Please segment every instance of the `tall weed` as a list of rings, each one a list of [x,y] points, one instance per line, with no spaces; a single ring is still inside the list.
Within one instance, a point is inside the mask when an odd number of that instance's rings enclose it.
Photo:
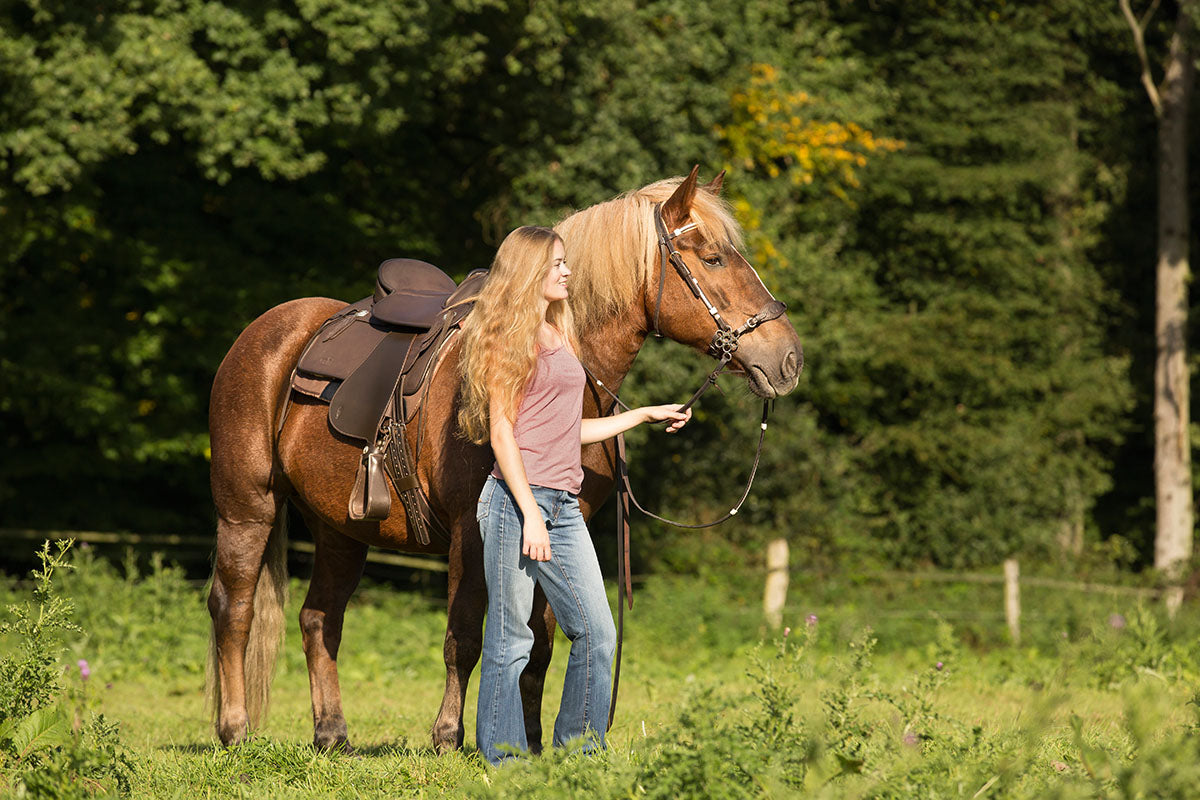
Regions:
[[[66,539],[52,548],[47,541],[40,552],[41,567],[33,572],[34,585],[31,600],[8,607],[10,620],[0,625],[0,634],[18,639],[16,648],[0,661],[0,785],[13,797],[84,798],[130,791],[130,763],[120,747],[117,725],[90,711],[87,687],[91,667],[82,659],[69,674],[61,662],[63,633],[81,631],[72,619],[73,603],[59,595],[55,574],[72,568],[66,557],[72,542]]]

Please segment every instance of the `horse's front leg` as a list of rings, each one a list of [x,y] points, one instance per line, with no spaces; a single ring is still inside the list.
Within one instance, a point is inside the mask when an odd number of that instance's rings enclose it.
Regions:
[[[446,679],[442,703],[432,729],[433,746],[441,753],[461,748],[464,738],[463,711],[469,678],[480,658],[482,647],[483,624],[487,601],[487,592],[483,564],[483,549],[478,526],[474,516],[456,521],[451,531],[451,544],[449,556],[447,629],[444,642],[444,660],[446,668]]]
[[[542,726],[541,717],[545,678],[552,654],[556,620],[540,585],[535,589],[533,607],[529,624],[534,634],[534,641],[529,660],[520,678],[520,685],[527,741],[530,753],[542,753]]]
[[[362,575],[368,550],[367,545],[338,532],[309,515],[305,515],[316,544],[312,580],[300,614],[300,624],[309,675],[314,725],[314,747],[321,749],[341,748],[350,750],[346,720],[343,713],[338,676],[337,659],[342,634],[345,608]]]

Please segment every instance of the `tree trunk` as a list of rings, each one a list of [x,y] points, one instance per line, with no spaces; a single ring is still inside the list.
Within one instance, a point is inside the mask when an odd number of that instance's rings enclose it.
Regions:
[[[1162,88],[1158,130],[1159,156],[1158,191],[1158,251],[1156,273],[1156,355],[1154,408],[1155,426],[1155,449],[1156,519],[1155,567],[1165,572],[1170,584],[1177,584],[1180,570],[1192,554],[1193,514],[1189,424],[1189,379],[1186,355],[1189,261],[1189,221],[1187,181],[1187,118],[1194,72],[1186,41],[1189,24],[1183,9],[1171,41]],[[1175,587],[1168,594],[1168,609],[1173,612],[1182,596]]]

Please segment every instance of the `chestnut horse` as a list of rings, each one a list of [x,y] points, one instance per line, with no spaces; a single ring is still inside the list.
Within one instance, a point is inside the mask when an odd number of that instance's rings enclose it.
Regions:
[[[282,637],[286,547],[285,500],[293,500],[315,540],[313,575],[299,615],[310,682],[316,748],[349,747],[338,678],[337,661],[346,605],[360,578],[370,545],[417,553],[447,553],[443,545],[419,545],[394,493],[390,516],[382,522],[348,520],[347,501],[361,448],[332,430],[325,405],[294,395],[281,430],[277,427],[289,397],[289,377],[303,347],[323,321],[346,304],[329,298],[302,298],[279,305],[252,322],[238,338],[215,374],[210,406],[211,485],[218,516],[216,559],[208,606],[213,622],[208,674],[217,734],[226,745],[243,740],[264,710],[276,651]],[[719,195],[722,176],[699,187],[695,168],[687,178],[661,181],[569,216],[559,224],[573,272],[570,291],[582,343],[582,359],[597,378],[616,391],[654,325],[665,336],[705,352],[716,328],[712,314],[677,274],[660,262],[654,215],[659,207],[668,230],[686,229],[673,242],[714,307],[735,326],[774,300],[738,249],[741,233]],[[408,426],[411,447],[421,435],[417,473],[432,510],[450,531],[444,697],[432,729],[433,746],[442,751],[462,747],[463,707],[469,677],[480,656],[486,599],[481,540],[475,514],[477,498],[494,459],[488,447],[469,444],[455,429],[459,377],[457,340],[452,340],[430,380],[424,426]],[[745,375],[754,394],[770,399],[795,388],[802,362],[799,339],[785,316],[778,316],[744,336],[734,356],[733,368]],[[521,682],[528,741],[535,751],[541,747],[541,697],[556,623],[539,589],[530,623],[537,640]],[[611,441],[583,448],[584,482],[579,501],[587,518],[614,488],[614,449]],[[589,383],[583,413],[591,418],[609,412],[612,399]]]

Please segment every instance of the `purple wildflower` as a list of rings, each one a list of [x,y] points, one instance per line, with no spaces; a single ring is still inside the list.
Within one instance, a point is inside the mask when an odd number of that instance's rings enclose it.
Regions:
[[[1126,627],[1126,620],[1124,616],[1118,613],[1114,613],[1109,616],[1108,623],[1113,629],[1120,630]]]
[[[806,619],[806,623],[809,628],[815,628],[818,623],[818,616],[815,614],[809,614]]]
[[[791,629],[790,627],[785,627],[783,631],[783,637],[786,638],[790,635]]]
[[[919,746],[920,738],[914,731],[908,730],[904,734],[902,740],[904,745],[911,747]]]
[[[82,680],[86,681],[89,679],[91,672],[88,662],[84,659],[80,659],[77,663]]]
[[[942,670],[944,666],[943,662],[939,661],[935,663],[935,669],[939,671],[941,671]]]

